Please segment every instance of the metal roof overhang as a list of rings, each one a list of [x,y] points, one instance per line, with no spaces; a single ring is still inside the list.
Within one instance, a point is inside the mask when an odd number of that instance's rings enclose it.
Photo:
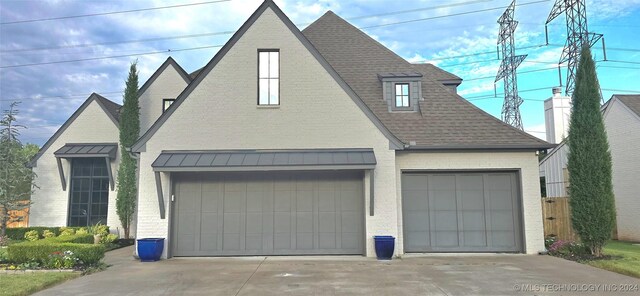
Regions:
[[[249,171],[292,170],[362,170],[373,169],[376,164],[376,160],[373,149],[313,149],[311,150],[229,150],[199,151],[163,151],[152,164],[154,171],[161,172],[184,172]]]
[[[111,190],[114,190],[115,184],[111,167],[111,160],[116,158],[118,145],[117,143],[68,143],[54,152],[54,156],[56,157],[59,173],[63,191],[66,191],[66,186],[67,184],[61,159],[84,158],[92,157],[95,158],[104,158],[106,162],[106,165],[109,177],[110,186]]]
[[[165,206],[161,174],[163,172],[169,173],[174,172],[220,172],[243,171],[274,171],[297,170],[368,170],[370,189],[370,215],[373,216],[374,202],[374,169],[377,163],[373,149],[311,149],[309,150],[237,150],[181,151],[163,151],[152,164],[155,175],[156,186],[159,209],[161,219],[165,219]]]

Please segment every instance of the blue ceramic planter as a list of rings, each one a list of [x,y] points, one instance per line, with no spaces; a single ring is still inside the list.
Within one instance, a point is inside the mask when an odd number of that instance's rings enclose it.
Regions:
[[[395,244],[395,238],[392,236],[374,236],[375,248],[377,259],[382,260],[391,260],[393,256],[394,252]]]
[[[163,252],[164,244],[164,238],[146,238],[142,239],[137,239],[137,248],[138,254],[140,261],[145,262],[152,262],[160,260],[161,256]]]

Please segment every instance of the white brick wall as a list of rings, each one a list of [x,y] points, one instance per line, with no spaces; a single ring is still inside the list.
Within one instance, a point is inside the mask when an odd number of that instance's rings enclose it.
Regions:
[[[640,172],[640,118],[619,101],[615,100],[606,113],[605,122],[612,158],[612,165],[613,171],[612,178],[617,214],[617,225],[618,239],[630,241],[640,241],[640,184],[638,176]]]
[[[523,213],[525,244],[525,250],[527,254],[534,254],[544,249],[544,244],[541,203],[537,157],[534,152],[505,152],[469,153],[455,152],[451,153],[405,152],[398,152],[396,160],[396,184],[396,193],[399,212],[398,219],[398,229],[399,241],[398,250],[402,250],[402,227],[401,170],[413,169],[437,170],[444,169],[520,169],[521,178]]]
[[[37,175],[35,182],[38,187],[32,195],[32,204],[30,209],[29,226],[66,226],[69,196],[70,162],[62,159],[67,185],[67,190],[63,192],[54,152],[67,143],[117,143],[119,139],[119,133],[118,128],[103,110],[96,101],[92,101],[87,107],[52,144],[37,161],[37,166],[32,169]],[[119,219],[116,213],[116,202],[117,190],[109,191],[108,217],[107,223],[115,234],[121,228]],[[117,178],[117,172],[120,159],[119,147],[115,161],[110,162],[114,178]]]
[[[167,209],[167,219],[160,220],[153,172],[150,166],[161,150],[193,149],[285,149],[308,148],[373,148],[378,162],[375,179],[376,207],[374,217],[366,215],[367,256],[374,256],[372,236],[377,234],[398,235],[395,179],[395,152],[389,149],[389,141],[374,125],[307,50],[269,8],[244,35],[146,144],[146,152],[141,153],[140,168],[138,227],[138,237],[167,237],[170,217]],[[257,108],[257,52],[258,48],[279,48],[281,57],[280,72],[281,105],[277,108]],[[167,206],[169,210],[169,176],[162,174]],[[364,199],[368,210],[368,198]]]
[[[140,135],[143,135],[154,122],[159,118],[162,113],[163,107],[163,99],[175,99],[183,91],[187,84],[174,66],[170,64],[143,93],[139,95],[140,119]]]

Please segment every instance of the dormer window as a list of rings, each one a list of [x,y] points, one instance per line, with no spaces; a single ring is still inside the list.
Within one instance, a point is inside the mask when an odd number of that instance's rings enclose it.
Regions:
[[[395,86],[395,106],[398,107],[409,107],[409,83],[396,83]]]
[[[419,107],[419,102],[422,98],[421,81],[422,83],[422,74],[415,72],[389,72],[387,73],[379,73],[378,76],[382,84],[382,98],[387,103],[389,112],[417,112]]]
[[[258,105],[263,105],[267,106],[272,105],[279,105],[279,49],[259,49],[258,54]]]
[[[165,99],[163,99],[162,109],[163,107],[163,113],[174,103],[175,99],[169,98]]]

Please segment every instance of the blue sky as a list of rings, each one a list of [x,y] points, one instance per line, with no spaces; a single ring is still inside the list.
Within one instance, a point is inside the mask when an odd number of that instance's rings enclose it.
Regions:
[[[12,100],[21,100],[19,122],[29,127],[21,136],[22,141],[43,144],[93,91],[120,103],[129,63],[137,58],[139,62],[140,86],[170,54],[190,73],[208,62],[219,48],[211,46],[223,45],[262,1],[258,0],[233,0],[222,2],[174,8],[86,17],[0,25],[0,108],[4,110]],[[413,62],[431,62],[465,79],[459,90],[460,94],[499,119],[503,97],[493,97],[494,89],[493,79],[499,66],[496,54],[469,55],[486,52],[495,52],[498,29],[497,19],[505,9],[492,9],[507,6],[511,1],[491,0],[420,1],[340,0],[275,0],[285,13],[302,29],[329,9],[346,19],[400,55]],[[544,137],[543,100],[551,96],[551,88],[559,84],[556,66],[566,37],[564,16],[557,17],[549,27],[549,45],[545,45],[544,25],[554,0],[516,7],[516,19],[520,22],[516,34],[517,54],[529,54],[519,69],[518,84],[524,102],[521,108],[525,129],[537,137]],[[608,62],[598,62],[598,73],[605,100],[615,93],[640,93],[640,7],[640,0],[601,0],[586,2],[590,31],[605,35]],[[206,0],[170,1],[72,1],[68,0],[32,1],[1,0],[0,5],[0,23],[138,9],[188,3],[200,3]],[[146,53],[160,51],[166,52],[132,57],[108,58],[69,63],[56,63],[63,61]],[[599,42],[592,51],[596,60],[603,60],[603,51]],[[53,64],[15,67],[10,66],[49,62]],[[498,94],[502,92],[502,83],[497,83]],[[522,4],[539,1],[529,0],[516,2]],[[377,26],[407,21],[402,24]],[[388,14],[408,10],[413,12]],[[176,50],[203,47],[185,51]],[[477,13],[466,12],[485,10]]]

